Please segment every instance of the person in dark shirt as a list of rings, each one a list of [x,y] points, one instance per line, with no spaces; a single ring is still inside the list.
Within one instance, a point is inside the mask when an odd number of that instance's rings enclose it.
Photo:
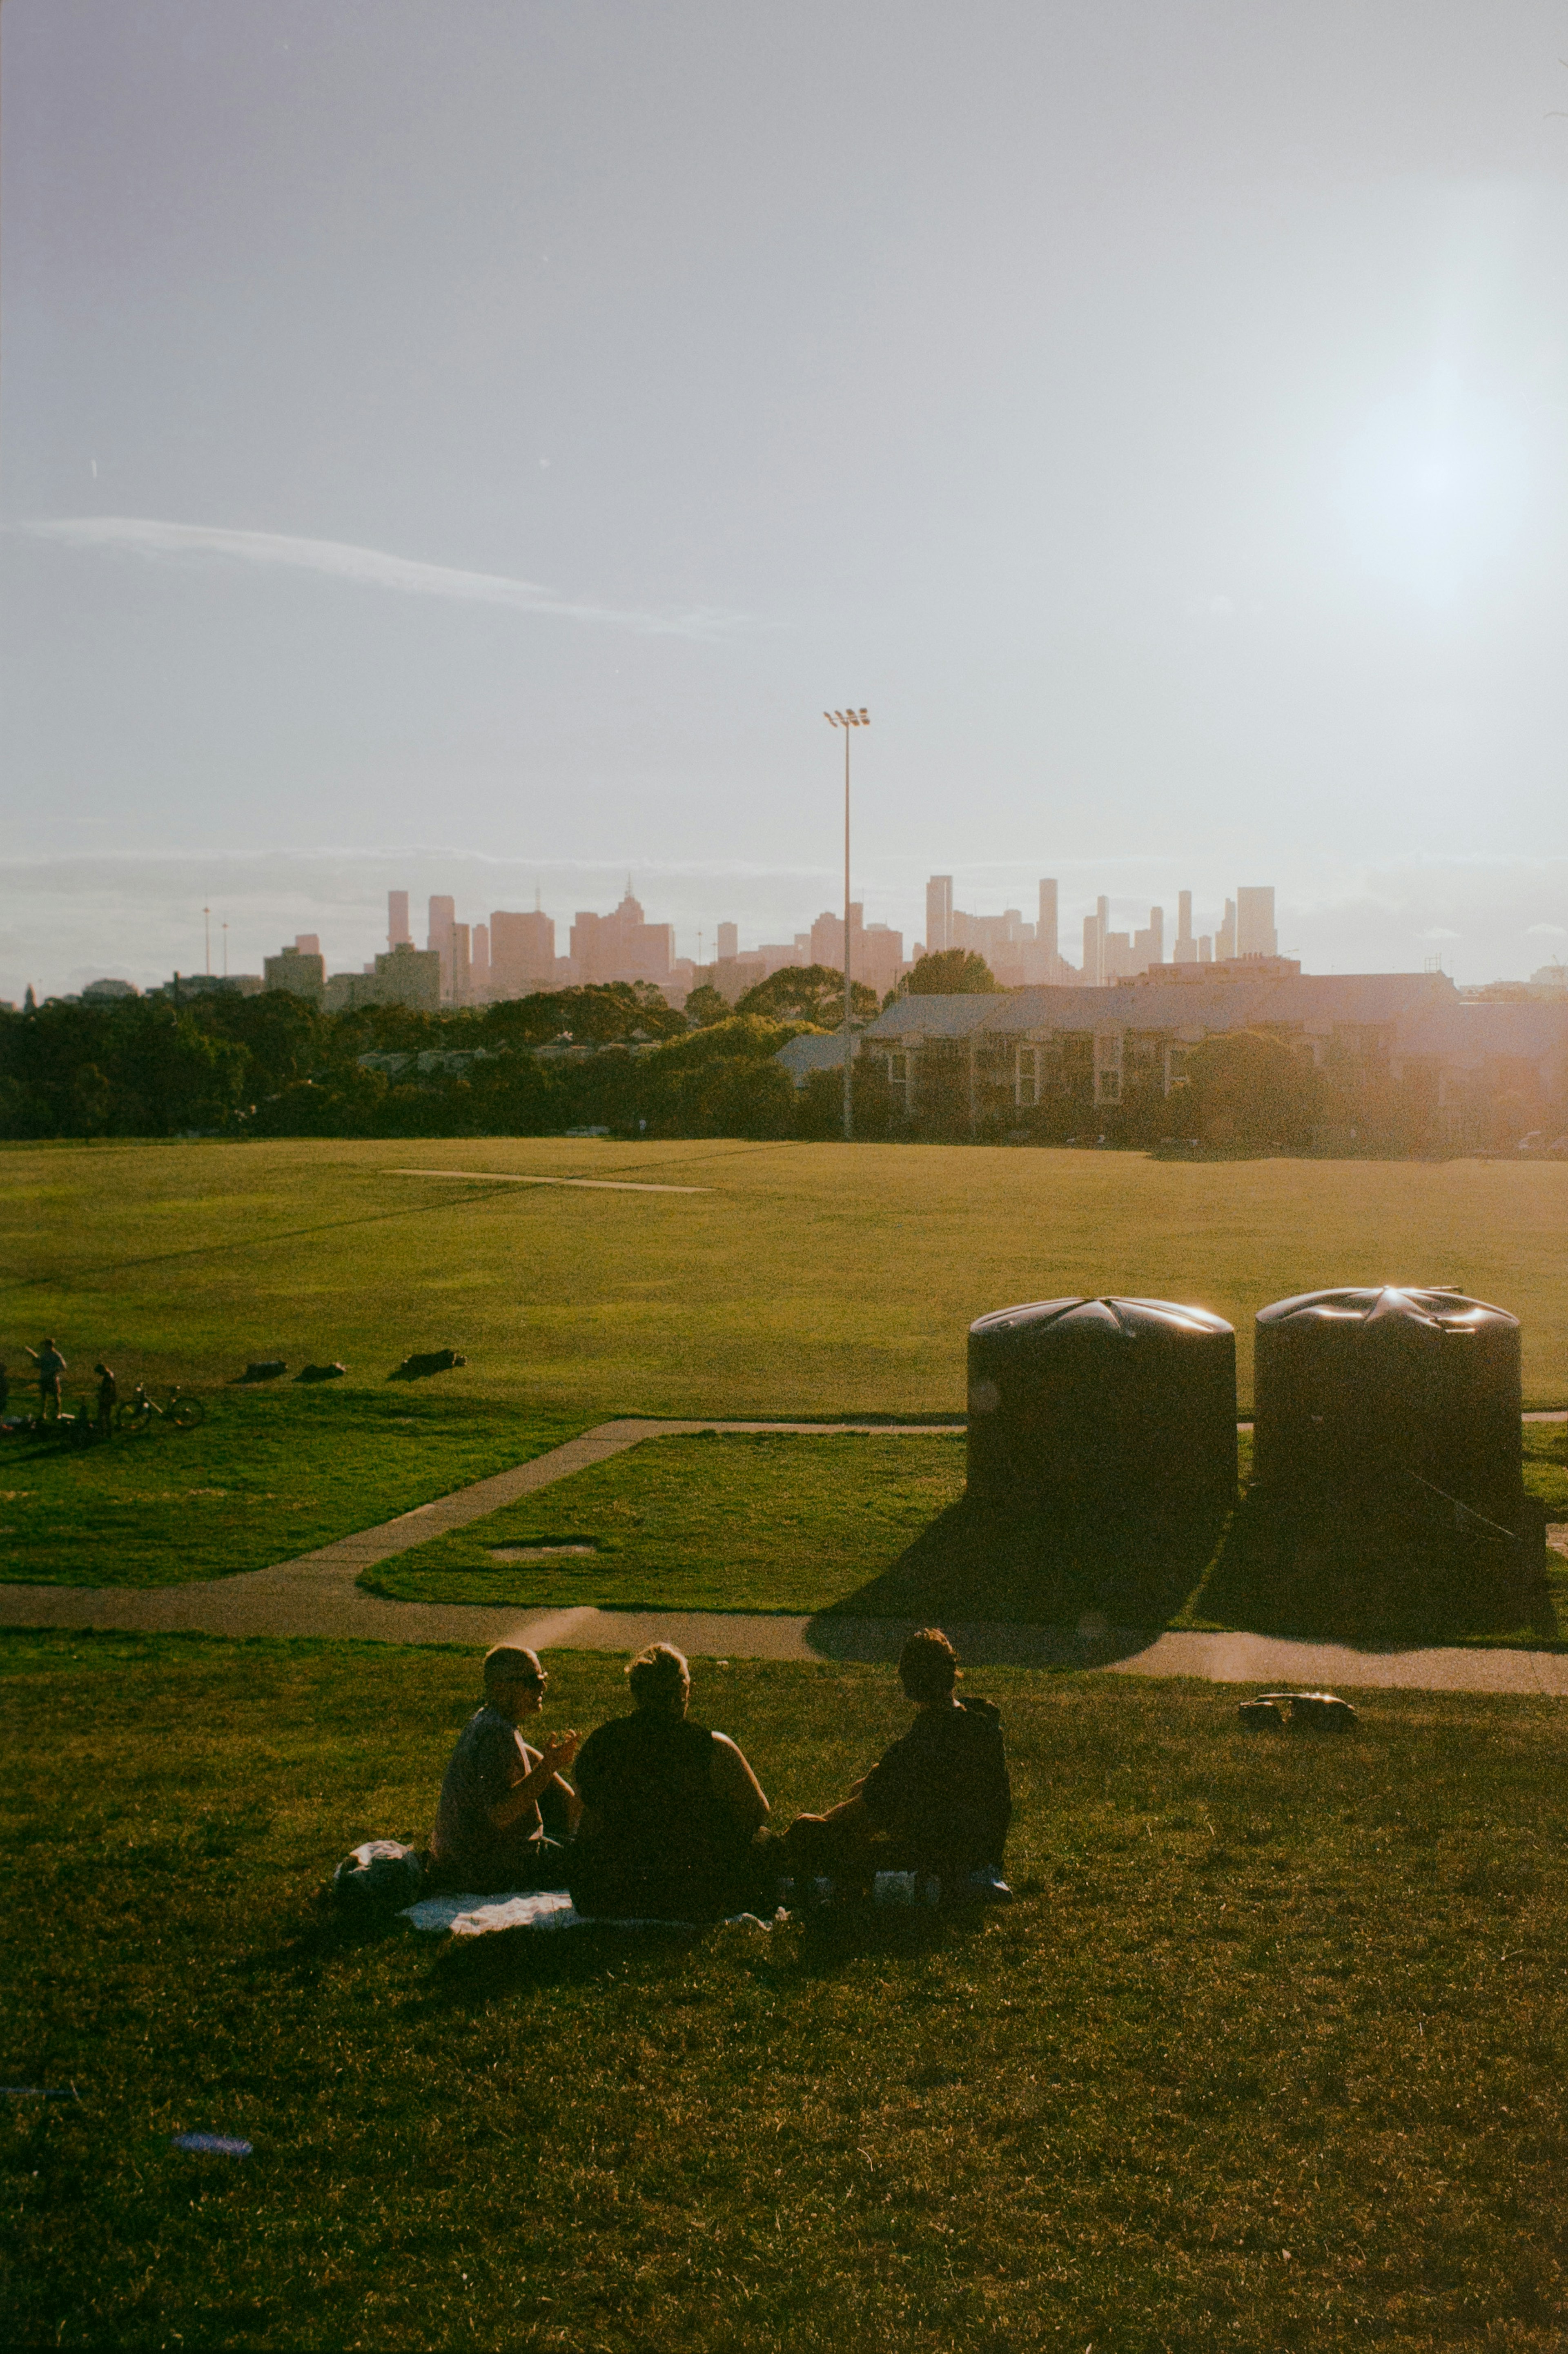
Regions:
[[[54,1409],[54,1417],[58,1420],[61,1411],[61,1376],[69,1365],[52,1338],[46,1338],[40,1350],[36,1351],[24,1344],[36,1365],[40,1396],[40,1419],[48,1419],[51,1402]]]
[[[999,1712],[990,1702],[959,1700],[955,1688],[960,1670],[953,1648],[940,1629],[922,1628],[903,1645],[899,1681],[917,1713],[912,1728],[890,1746],[846,1799],[822,1816],[800,1816],[785,1837],[796,1868],[863,1887],[877,1870],[910,1871],[939,1881],[945,1900],[969,1896],[1005,1902],[1012,1894],[1001,1872],[1003,1850],[1012,1815],[1011,1789]]]
[[[569,1886],[578,1912],[603,1917],[698,1921],[720,1918],[753,1902],[758,1869],[754,1840],[769,1810],[768,1801],[744,1755],[729,1738],[687,1720],[691,1677],[685,1658],[673,1647],[654,1643],[630,1662],[627,1670],[633,1712],[601,1724],[584,1744],[577,1763],[577,1786],[583,1810],[570,1860]]]
[[[97,1426],[101,1435],[108,1436],[111,1432],[113,1412],[118,1396],[116,1377],[104,1363],[99,1362],[93,1369],[100,1378],[97,1394]]]
[[[576,1755],[579,1736],[571,1730],[536,1750],[524,1740],[519,1725],[541,1712],[548,1679],[535,1653],[523,1647],[501,1645],[489,1651],[484,1661],[485,1703],[470,1720],[459,1738],[443,1779],[429,1849],[433,1885],[476,1893],[562,1886],[565,1876],[562,1844],[546,1837],[546,1814],[558,1828],[571,1829],[579,1811],[576,1794],[560,1776]]]

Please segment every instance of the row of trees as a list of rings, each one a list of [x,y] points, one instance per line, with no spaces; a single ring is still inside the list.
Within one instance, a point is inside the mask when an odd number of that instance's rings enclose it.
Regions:
[[[842,1022],[842,975],[815,965],[776,973],[731,1008],[715,992],[697,991],[682,1015],[648,984],[601,984],[439,1013],[387,1005],[333,1016],[288,993],[92,1001],[0,1013],[0,1138],[156,1136],[195,1132],[233,1135],[410,1136],[554,1133],[593,1126],[622,1134],[832,1137],[842,1131],[842,1076],[829,1068],[798,1092],[776,1058],[791,1036]],[[1319,1068],[1304,1046],[1250,1031],[1213,1037],[1187,1050],[1184,1086],[1167,1095],[1162,1066],[1128,1065],[1118,1104],[1097,1102],[1090,1058],[1064,1059],[1040,1104],[1018,1108],[1010,1057],[977,1079],[964,1045],[923,1058],[913,1118],[882,1056],[863,1054],[856,1064],[856,1132],[863,1138],[1091,1140],[1146,1148],[1184,1138],[1236,1150],[1303,1150],[1329,1135],[1343,1149],[1418,1152],[1440,1144],[1435,1075],[1409,1074],[1396,1086],[1374,1070]],[[1467,1140],[1507,1147],[1541,1116],[1533,1096],[1492,1090]],[[955,951],[925,960],[905,985],[914,991],[994,987],[981,960]],[[874,1015],[875,998],[858,989],[856,1017]],[[407,1058],[390,1069],[364,1064],[365,1055]]]
[[[833,1029],[843,1020],[842,973],[817,965],[777,971],[732,1009],[714,989],[698,990],[681,1013],[652,984],[619,982],[545,992],[477,1008],[428,1010],[385,1004],[333,1015],[283,991],[252,996],[196,991],[182,1001],[133,998],[49,1002],[0,1013],[0,1137],[167,1136],[196,1131],[257,1135],[544,1133],[586,1125],[654,1135],[832,1133],[832,1088],[819,1080],[800,1097],[775,1056],[801,1028]],[[980,960],[927,958],[905,985],[917,990],[995,984]],[[870,1020],[880,1008],[874,992],[857,982],[852,991],[856,1020]],[[418,1069],[416,1058],[428,1054],[472,1058],[460,1067]],[[877,1126],[885,1090],[866,1080],[866,1123]],[[366,1055],[415,1058],[400,1072],[365,1066]]]
[[[652,988],[617,982],[438,1015],[403,1007],[373,1007],[333,1016],[284,991],[249,997],[200,993],[184,1002],[125,998],[0,1013],[0,1135],[12,1138],[160,1136],[194,1132],[244,1135],[410,1135],[557,1132],[571,1126],[601,1126],[630,1133],[781,1135],[810,1131],[811,1117],[775,1057],[802,1024],[758,1013],[731,1014],[693,1028]],[[398,1070],[365,1066],[365,1055],[413,1057]],[[441,1062],[420,1071],[417,1058],[434,1053]]]

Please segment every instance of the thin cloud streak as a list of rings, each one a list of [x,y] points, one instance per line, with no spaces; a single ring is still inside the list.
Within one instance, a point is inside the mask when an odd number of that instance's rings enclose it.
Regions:
[[[146,559],[220,558],[276,569],[309,572],[356,585],[620,628],[642,633],[712,640],[736,629],[739,618],[707,610],[669,615],[616,609],[562,596],[542,584],[435,565],[352,544],[146,518],[101,516],[30,521],[16,527],[29,536],[79,549],[137,555]]]

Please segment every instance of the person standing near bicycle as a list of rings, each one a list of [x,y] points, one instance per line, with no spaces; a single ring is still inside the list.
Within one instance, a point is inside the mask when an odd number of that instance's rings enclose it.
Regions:
[[[40,1419],[48,1420],[49,1401],[53,1400],[54,1418],[58,1420],[61,1410],[61,1377],[68,1365],[52,1338],[47,1338],[39,1351],[26,1346],[26,1352],[36,1363],[40,1395]]]
[[[118,1398],[117,1380],[111,1370],[100,1361],[94,1367],[95,1373],[100,1377],[97,1394],[97,1426],[101,1436],[110,1436],[114,1408]]]

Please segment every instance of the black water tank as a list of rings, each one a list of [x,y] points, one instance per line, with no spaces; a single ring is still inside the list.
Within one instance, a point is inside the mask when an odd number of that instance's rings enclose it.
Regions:
[[[1010,1509],[1179,1513],[1234,1496],[1236,1476],[1235,1348],[1234,1328],[1208,1311],[1160,1300],[1071,1298],[1010,1308],[977,1320],[969,1334],[968,1482],[971,1497]]]
[[[1409,1469],[1478,1511],[1506,1515],[1521,1492],[1520,1327],[1507,1311],[1451,1290],[1385,1287],[1324,1291],[1283,1299],[1262,1310],[1255,1320],[1254,1476],[1273,1488],[1319,1492],[1366,1491],[1392,1474]]]

